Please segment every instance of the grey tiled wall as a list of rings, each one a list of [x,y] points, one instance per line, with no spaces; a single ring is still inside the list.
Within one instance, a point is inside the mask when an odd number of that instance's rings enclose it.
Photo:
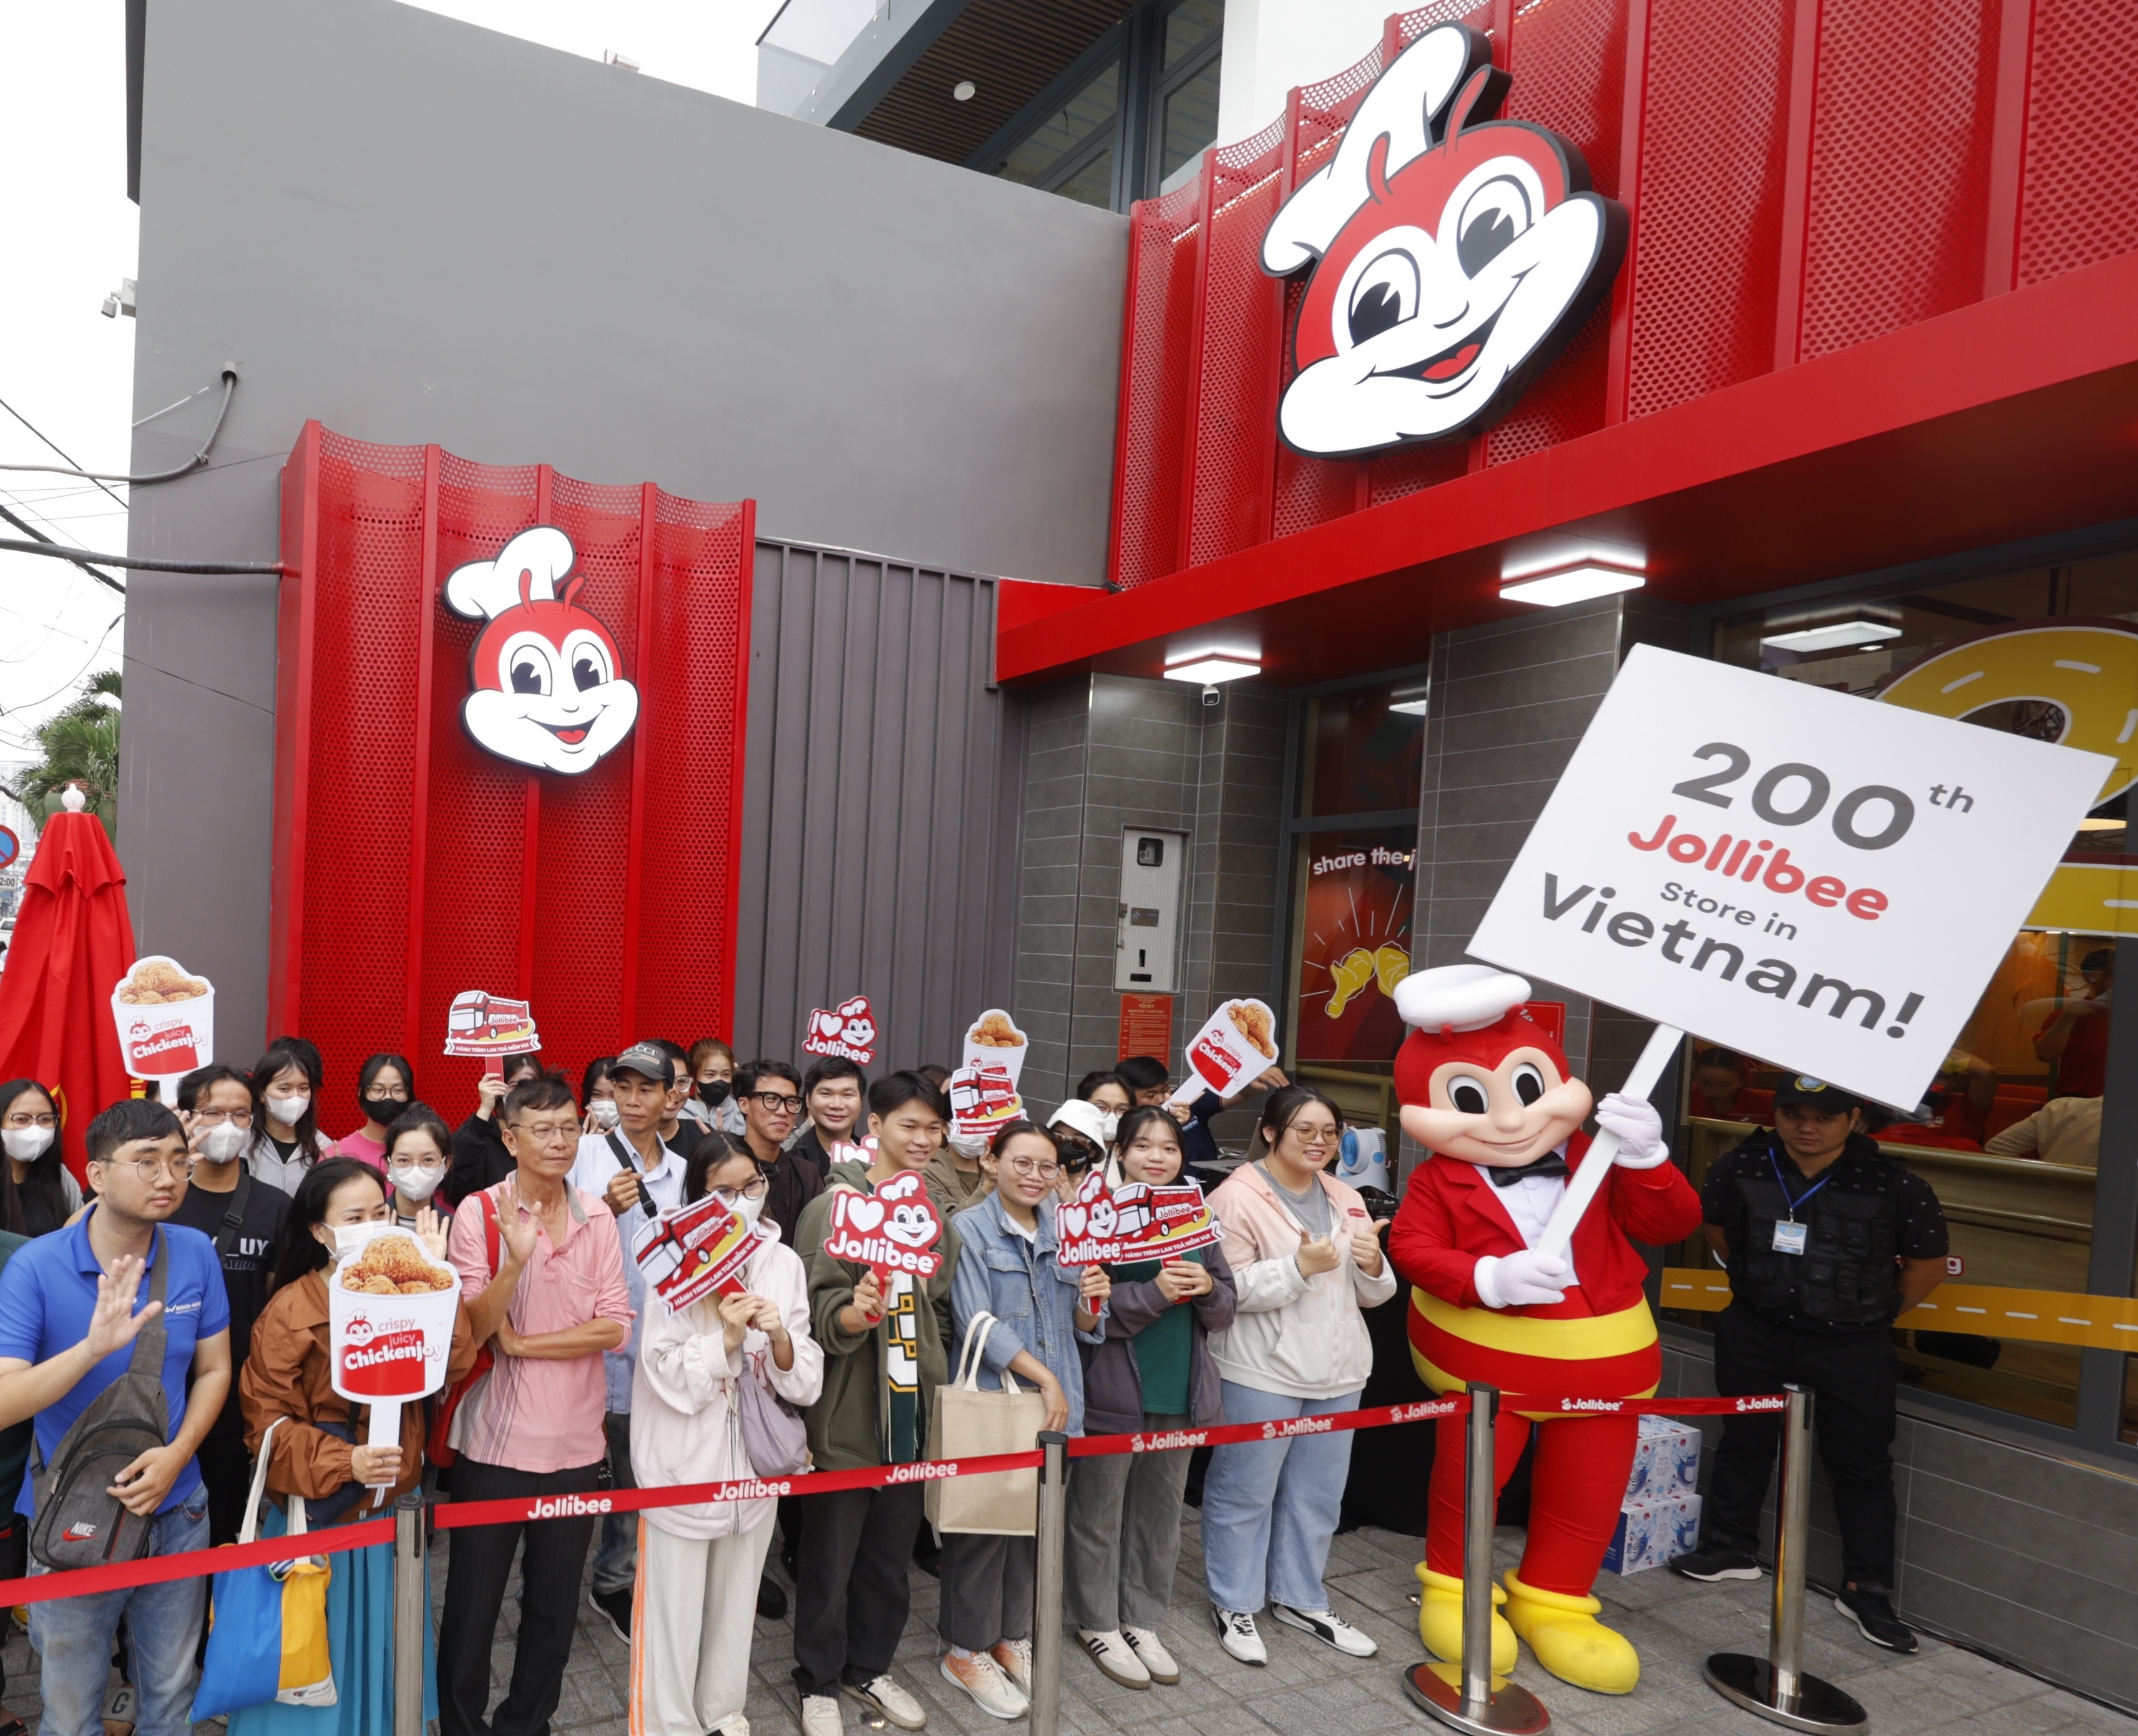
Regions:
[[[1211,707],[1190,685],[1092,675],[1037,691],[1030,702],[1016,1013],[1032,1044],[1022,1085],[1029,1105],[1049,1110],[1086,1070],[1110,1065],[1116,1056],[1120,1000],[1113,986],[1122,828],[1138,825],[1186,831],[1190,841],[1181,973],[1169,1062],[1219,997],[1271,993],[1284,730],[1282,697],[1231,683]]]
[[[1690,630],[1684,612],[1634,593],[1458,630],[1435,638],[1432,657],[1420,816],[1418,883],[1413,966],[1419,968],[1463,962],[1469,939],[1565,766],[1628,650],[1639,641],[1689,649]],[[1645,1035],[1646,1025],[1608,1013],[1594,1017],[1588,998],[1537,979],[1535,997],[1568,1002],[1567,1051],[1600,1092],[1623,1080]]]
[[[1911,1400],[1904,1392],[1894,1451],[1899,1508],[1897,1608],[1906,1620],[2052,1680],[2138,1713],[2138,1475],[2083,1461],[2020,1437],[2004,1438]],[[1714,1392],[1712,1361],[1704,1334],[1666,1327],[1664,1394],[1704,1395]],[[1840,1543],[1824,1467],[1814,1465],[1809,1573],[1828,1587],[1839,1581]],[[1702,1488],[1721,1421],[1697,1417],[1706,1439]]]

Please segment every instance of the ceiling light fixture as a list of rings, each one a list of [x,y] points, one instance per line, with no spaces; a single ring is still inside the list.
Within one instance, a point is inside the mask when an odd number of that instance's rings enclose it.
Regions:
[[[1828,625],[1763,636],[1761,645],[1800,654],[1874,644],[1899,637],[1903,629],[1888,622],[1857,618]]]
[[[1209,685],[1240,679],[1257,677],[1262,673],[1262,663],[1236,656],[1212,654],[1189,661],[1167,666],[1163,672],[1167,679]]]
[[[953,88],[952,94],[954,101],[963,103],[971,100],[977,95],[977,85],[974,80],[967,79],[959,80]]]
[[[1560,607],[1643,588],[1646,576],[1642,571],[1587,560],[1554,570],[1503,580],[1499,592],[1501,599],[1546,607]]]
[[[1389,709],[1392,713],[1423,717],[1428,713],[1428,685],[1424,680],[1396,684],[1391,690]]]

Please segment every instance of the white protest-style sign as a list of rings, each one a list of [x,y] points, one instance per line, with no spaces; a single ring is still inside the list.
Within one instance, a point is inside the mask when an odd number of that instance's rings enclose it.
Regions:
[[[1201,1187],[1193,1181],[1158,1185],[1131,1182],[1110,1187],[1102,1167],[1096,1166],[1087,1174],[1073,1199],[1057,1207],[1057,1263],[1066,1267],[1176,1258],[1195,1250],[1216,1245],[1223,1239],[1223,1226],[1208,1210]]]
[[[1018,1085],[1028,1046],[1027,1038],[1004,1009],[988,1008],[964,1035],[960,1067],[998,1067],[1006,1070],[1013,1087]]]
[[[1001,1127],[1023,1118],[1025,1110],[1008,1069],[998,1064],[984,1063],[964,1066],[950,1075],[945,1086],[951,1109],[952,1132],[962,1138],[988,1138]]]
[[[538,1051],[541,1046],[528,1002],[491,995],[481,990],[466,990],[456,996],[448,1007],[445,1055],[486,1057],[511,1053]]]
[[[213,1061],[214,994],[212,983],[190,973],[168,955],[140,957],[111,991],[110,1005],[124,1065],[130,1077],[154,1080],[176,1080]]]
[[[1911,1105],[1921,1098],[2111,767],[2105,757],[1890,706],[1643,645],[1629,655],[1471,942],[1470,953],[1889,1105]]]
[[[1186,1046],[1183,1080],[1172,1095],[1174,1102],[1192,1102],[1207,1090],[1225,1098],[1234,1095],[1276,1062],[1279,1052],[1275,1014],[1265,1002],[1250,998],[1223,1002]]]
[[[330,1383],[337,1394],[371,1407],[367,1446],[398,1446],[401,1407],[436,1392],[444,1384],[461,1291],[459,1277],[450,1266],[434,1260],[412,1231],[393,1224],[379,1224],[357,1246],[343,1249],[328,1278]]]

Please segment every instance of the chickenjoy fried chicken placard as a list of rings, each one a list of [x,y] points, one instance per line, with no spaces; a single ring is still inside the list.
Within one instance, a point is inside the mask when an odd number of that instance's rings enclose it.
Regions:
[[[380,1226],[358,1248],[344,1252],[328,1278],[330,1384],[338,1395],[372,1407],[366,1445],[392,1446],[400,1441],[400,1407],[437,1391],[444,1382],[460,1299],[461,1280],[452,1267],[433,1259],[412,1231],[391,1224]]]
[[[1187,1046],[1184,1080],[1173,1095],[1174,1101],[1191,1102],[1207,1090],[1227,1098],[1237,1093],[1278,1061],[1276,1014],[1265,1002],[1250,998],[1223,1002]]]

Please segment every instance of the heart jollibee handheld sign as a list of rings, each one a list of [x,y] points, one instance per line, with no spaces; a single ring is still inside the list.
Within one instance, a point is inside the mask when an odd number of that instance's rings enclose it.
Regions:
[[[438,1390],[444,1383],[461,1295],[461,1280],[451,1267],[433,1260],[412,1231],[386,1223],[343,1254],[328,1278],[330,1384],[338,1395],[371,1407],[366,1446],[397,1447],[401,1442],[401,1408]]]
[[[876,1053],[878,1028],[867,997],[858,994],[842,1002],[834,1009],[813,1008],[808,1021],[802,1046],[805,1053],[848,1059],[864,1067],[872,1065]]]
[[[935,1250],[945,1226],[927,1196],[922,1175],[918,1170],[906,1170],[881,1184],[871,1195],[843,1187],[836,1192],[831,1214],[831,1229],[822,1248],[834,1260],[865,1265],[881,1280],[899,1271],[925,1281],[940,1271],[944,1256]]]

